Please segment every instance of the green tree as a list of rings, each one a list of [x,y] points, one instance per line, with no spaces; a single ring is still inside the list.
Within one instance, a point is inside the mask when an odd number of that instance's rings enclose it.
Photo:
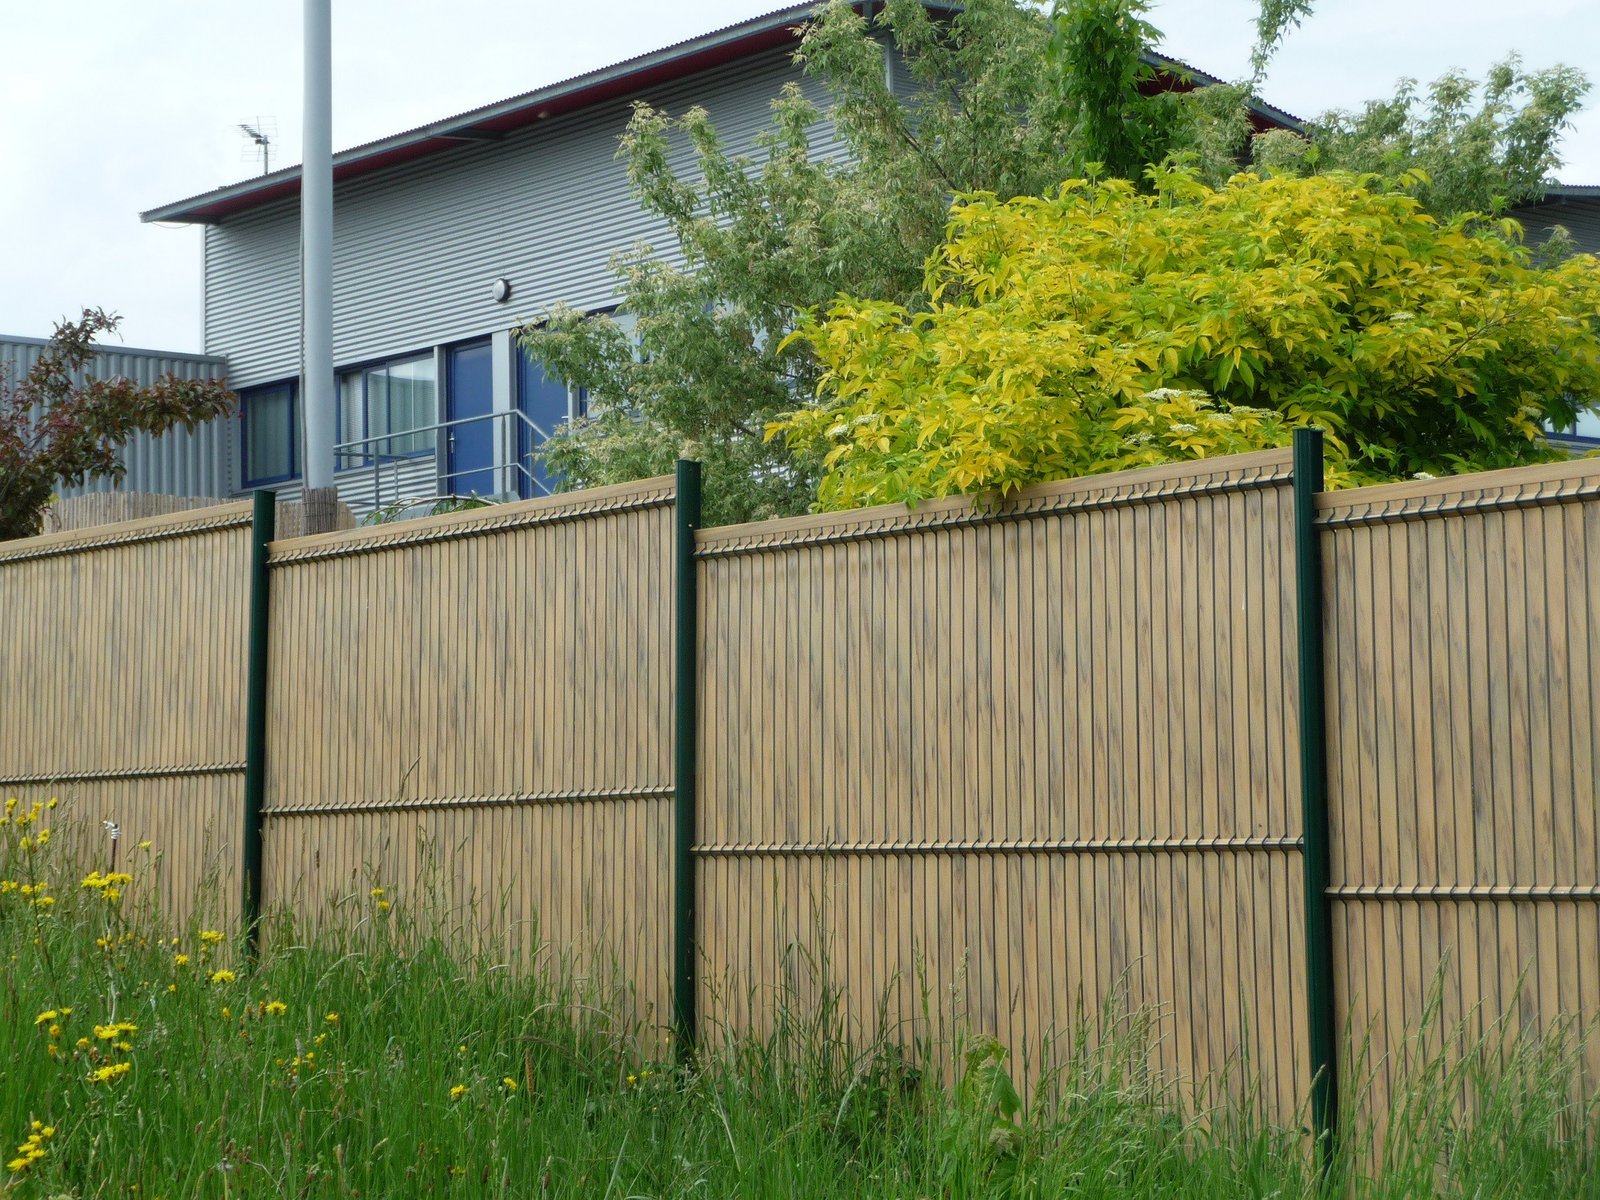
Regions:
[[[159,435],[179,425],[187,429],[232,411],[236,398],[220,380],[185,380],[167,374],[150,386],[140,386],[123,377],[84,380],[83,373],[95,356],[94,337],[115,331],[120,319],[99,309],[85,309],[79,321],[59,323],[44,350],[23,378],[14,382],[0,375],[0,541],[38,534],[43,514],[59,483],[76,486],[93,477],[120,479],[125,471],[117,451],[138,431]]]
[[[1542,424],[1570,425],[1579,409],[1572,396],[1600,397],[1600,261],[1586,255],[1540,270],[1513,240],[1466,217],[1441,223],[1412,198],[1369,177],[1334,174],[1307,179],[1240,176],[1215,189],[1176,168],[1151,171],[1155,192],[1143,195],[1125,181],[1070,181],[1048,198],[967,197],[951,209],[949,238],[926,269],[927,309],[913,310],[892,300],[846,298],[792,335],[815,352],[824,368],[820,400],[774,423],[770,431],[822,471],[820,506],[843,508],[969,492],[1006,493],[1037,481],[1283,444],[1292,425],[1315,423],[1332,435],[1336,480],[1355,481],[1500,467],[1553,458]]]
[[[1481,84],[1460,71],[1449,72],[1420,92],[1416,79],[1403,79],[1394,98],[1369,102],[1358,111],[1331,111],[1315,121],[1307,137],[1281,129],[1257,135],[1252,148],[1257,166],[1274,173],[1306,174],[1329,170],[1351,170],[1392,179],[1419,170],[1427,176],[1413,194],[1429,211],[1446,216],[1465,212],[1492,213],[1539,196],[1560,165],[1559,139],[1591,88],[1583,71],[1563,65],[1529,72],[1515,53],[1493,67]]]
[[[1188,93],[1161,90],[1142,54],[1154,37],[1140,0],[1071,0],[1053,16],[1013,0],[971,0],[949,19],[935,19],[919,0],[889,0],[871,25],[840,0],[806,29],[799,54],[806,73],[826,85],[833,102],[825,115],[792,86],[772,103],[773,119],[755,159],[729,155],[703,109],[674,118],[641,104],[620,146],[634,190],[645,209],[668,222],[681,266],[667,265],[648,247],[626,253],[617,263],[637,345],[617,322],[560,310],[523,332],[523,343],[551,372],[600,398],[593,418],[567,427],[548,443],[544,458],[569,487],[661,474],[685,450],[707,462],[708,521],[725,522],[804,510],[815,497],[815,468],[764,439],[765,425],[816,389],[820,369],[810,345],[784,340],[804,316],[844,290],[921,308],[924,264],[943,236],[950,196],[980,189],[1005,198],[1042,193],[1073,173],[1138,171],[1146,162],[1180,154],[1209,178],[1226,178],[1246,144],[1241,92],[1227,88]],[[874,34],[892,39],[917,96],[913,104],[886,79],[884,47]],[[680,170],[673,149],[685,140],[694,152],[694,172]],[[830,133],[847,153],[821,158],[813,147]]]
[[[1158,40],[1142,0],[1058,0],[1050,12],[1018,0],[971,0],[952,16],[935,16],[918,0],[889,0],[870,23],[838,0],[805,30],[799,56],[806,74],[826,87],[832,103],[824,113],[792,87],[773,102],[772,121],[755,156],[730,155],[703,109],[674,116],[638,106],[620,147],[642,207],[665,220],[677,252],[671,266],[647,246],[618,257],[625,311],[637,322],[629,334],[615,321],[560,309],[522,333],[525,346],[553,373],[590,392],[594,416],[561,429],[542,454],[566,486],[588,486],[665,473],[681,452],[707,462],[708,521],[720,523],[801,511],[815,500],[819,466],[762,437],[765,427],[817,389],[823,369],[811,342],[787,338],[809,312],[825,310],[839,294],[869,297],[916,313],[931,306],[923,268],[942,243],[951,196],[982,192],[1001,200],[1049,194],[1065,178],[1124,178],[1147,190],[1146,164],[1180,164],[1208,184],[1221,185],[1250,157],[1245,85],[1176,91],[1152,69],[1147,49]],[[1363,118],[1332,116],[1307,137],[1285,132],[1255,139],[1259,170],[1292,177],[1345,165],[1411,181],[1415,196],[1441,211],[1491,210],[1495,197],[1519,198],[1550,169],[1559,133],[1586,85],[1579,74],[1556,71],[1495,78],[1481,112],[1457,88],[1444,90],[1426,115],[1401,102],[1372,106]],[[1311,12],[1310,0],[1260,0],[1254,61],[1257,80],[1284,35]],[[890,86],[881,38],[893,43],[901,86]],[[845,153],[822,158],[815,149],[825,136]],[[1431,171],[1429,183],[1416,186],[1416,167]]]

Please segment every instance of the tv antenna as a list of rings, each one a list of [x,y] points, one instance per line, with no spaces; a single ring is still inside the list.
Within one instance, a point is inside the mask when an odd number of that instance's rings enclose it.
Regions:
[[[272,142],[276,136],[275,122],[270,118],[264,119],[257,117],[253,123],[240,123],[236,126],[250,144],[244,156],[251,159],[255,157],[256,148],[259,148],[262,175],[270,173],[270,155]]]

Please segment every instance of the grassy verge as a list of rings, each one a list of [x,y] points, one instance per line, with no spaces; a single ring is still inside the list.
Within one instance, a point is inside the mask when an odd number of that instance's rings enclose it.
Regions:
[[[615,1015],[628,1005],[545,974],[512,970],[398,922],[380,891],[343,928],[303,941],[280,919],[258,964],[246,965],[220,928],[167,929],[124,896],[149,851],[132,849],[127,873],[91,872],[46,835],[50,810],[11,811],[0,835],[0,1139],[0,1193],[42,1197],[493,1196],[1310,1197],[1322,1190],[1358,1196],[1600,1196],[1594,1107],[1575,1106],[1571,1039],[1516,1044],[1501,1054],[1419,1059],[1381,1145],[1359,1126],[1328,1184],[1319,1179],[1302,1132],[1263,1126],[1243,1107],[1193,1116],[1173,1088],[1148,1073],[1140,1023],[1060,1063],[1030,1104],[1020,1104],[999,1048],[976,1038],[958,1047],[853,1045],[838,1005],[779,1013],[769,1038],[724,1040],[686,1070],[641,1054],[649,1039]],[[917,1070],[944,1055],[956,1056],[951,1070]]]

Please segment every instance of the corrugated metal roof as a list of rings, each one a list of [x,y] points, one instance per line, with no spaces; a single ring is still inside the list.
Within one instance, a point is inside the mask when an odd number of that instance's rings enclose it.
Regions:
[[[342,181],[470,141],[495,140],[509,130],[593,104],[793,40],[797,23],[811,17],[822,5],[813,0],[729,26],[545,87],[339,152],[333,159],[335,181]],[[143,222],[212,223],[228,215],[298,194],[301,168],[297,165],[141,212]],[[1189,86],[1217,84],[1221,80],[1178,60],[1150,53],[1145,60],[1167,74],[1188,76]],[[1301,130],[1305,124],[1298,117],[1254,101],[1251,110],[1258,126],[1275,125]],[[924,0],[926,7],[939,12],[954,12],[960,5]]]

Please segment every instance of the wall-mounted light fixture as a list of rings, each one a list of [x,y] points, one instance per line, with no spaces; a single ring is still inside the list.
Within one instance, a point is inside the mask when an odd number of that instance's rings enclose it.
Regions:
[[[512,292],[512,286],[509,279],[502,277],[494,280],[491,287],[492,299],[498,303],[505,303],[510,299]]]

